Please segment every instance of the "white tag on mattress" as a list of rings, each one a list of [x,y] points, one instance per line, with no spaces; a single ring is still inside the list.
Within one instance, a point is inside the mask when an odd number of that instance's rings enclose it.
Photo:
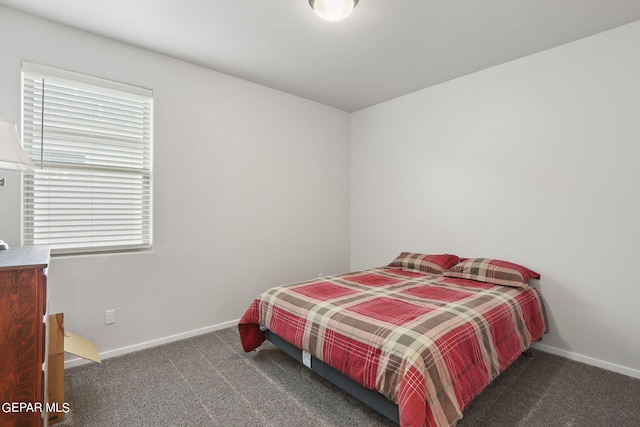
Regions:
[[[311,368],[311,354],[303,350],[302,353],[302,361],[303,365],[309,368]]]

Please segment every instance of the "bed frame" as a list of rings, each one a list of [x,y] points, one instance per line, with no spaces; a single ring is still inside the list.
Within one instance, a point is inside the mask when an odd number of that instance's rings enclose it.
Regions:
[[[375,391],[364,387],[315,357],[311,356],[313,360],[310,369],[321,377],[328,381],[363,403],[391,420],[399,425],[399,412],[398,405],[389,400],[383,395]],[[302,350],[289,343],[268,329],[264,331],[265,338],[281,350],[299,362],[304,364]],[[533,349],[529,348],[520,355],[527,358],[533,358]]]
[[[310,369],[320,376],[336,386],[396,423],[399,424],[399,414],[398,405],[389,400],[383,395],[373,390],[368,389],[364,387],[318,359],[312,356],[312,361]],[[264,330],[265,338],[275,345],[278,348],[299,362],[303,364],[303,355],[301,350],[283,339],[269,330]]]

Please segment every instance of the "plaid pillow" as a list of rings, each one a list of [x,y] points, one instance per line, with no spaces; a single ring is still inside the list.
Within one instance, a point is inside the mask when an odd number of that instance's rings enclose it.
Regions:
[[[418,270],[435,274],[442,274],[444,270],[446,270],[457,264],[459,260],[458,256],[449,254],[435,255],[428,255],[406,252],[402,252],[394,261],[389,264],[390,267],[397,267]]]
[[[540,279],[540,274],[519,265],[505,261],[483,258],[470,258],[463,261],[444,272],[443,275],[447,277],[455,277],[468,279],[495,284],[526,288],[528,285],[528,279]]]

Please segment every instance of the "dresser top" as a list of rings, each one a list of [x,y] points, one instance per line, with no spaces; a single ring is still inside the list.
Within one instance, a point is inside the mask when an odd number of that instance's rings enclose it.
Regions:
[[[17,247],[6,250],[0,250],[0,271],[5,270],[13,270],[23,268],[30,268],[39,267],[43,268],[48,266],[50,258],[50,250],[49,246],[25,246],[23,247]]]

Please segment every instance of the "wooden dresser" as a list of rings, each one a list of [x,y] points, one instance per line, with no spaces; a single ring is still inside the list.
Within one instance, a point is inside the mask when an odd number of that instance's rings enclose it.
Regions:
[[[43,415],[46,404],[46,366],[47,300],[46,276],[50,258],[49,247],[35,246],[33,247],[19,247],[0,251],[0,427],[47,426],[47,420]]]

